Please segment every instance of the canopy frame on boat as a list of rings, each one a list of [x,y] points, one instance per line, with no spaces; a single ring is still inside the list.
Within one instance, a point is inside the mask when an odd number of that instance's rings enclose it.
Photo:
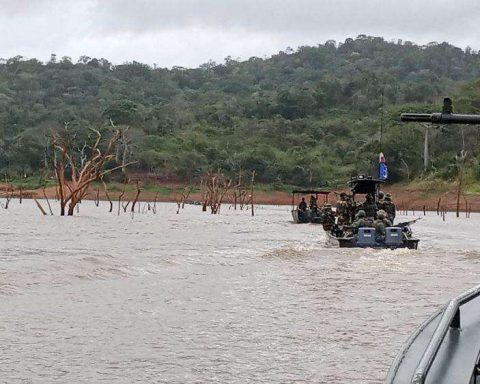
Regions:
[[[324,203],[328,203],[328,196],[330,193],[330,191],[317,189],[307,189],[303,190],[293,190],[292,193],[292,209],[296,208],[295,207],[295,196],[298,195],[314,195],[317,199],[319,194],[324,196]]]
[[[360,175],[361,176],[354,177],[349,181],[353,198],[355,201],[355,195],[360,194],[365,195],[369,194],[372,195],[376,203],[378,200],[378,194],[380,190],[380,185],[384,183],[384,180],[374,178],[370,176],[366,176]]]

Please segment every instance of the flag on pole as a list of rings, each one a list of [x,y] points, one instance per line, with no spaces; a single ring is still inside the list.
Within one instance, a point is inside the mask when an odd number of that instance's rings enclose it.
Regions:
[[[380,180],[387,180],[388,178],[388,168],[386,163],[384,154],[381,152],[379,155],[379,165],[378,172],[379,172],[378,176]]]

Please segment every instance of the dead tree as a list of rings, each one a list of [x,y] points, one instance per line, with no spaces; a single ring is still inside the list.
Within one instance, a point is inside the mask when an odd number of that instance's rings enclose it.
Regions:
[[[44,198],[46,201],[49,209],[50,215],[53,215],[53,213],[50,202],[49,201],[48,197],[46,193],[46,188],[45,185],[42,189]]]
[[[126,212],[131,201],[129,199],[126,203],[122,203],[122,207],[125,213],[126,213]]]
[[[209,172],[202,176],[201,182],[201,186],[203,191],[203,208],[204,212],[209,205],[212,214],[218,214],[220,211],[221,205],[226,195],[234,186],[232,180],[225,177],[222,173],[219,172],[215,173]]]
[[[155,215],[156,213],[156,205],[159,192],[157,191],[155,195],[155,196],[152,208],[152,211]]]
[[[251,186],[250,200],[251,208],[251,215],[254,216],[254,184],[256,172],[255,170],[252,171]]]
[[[35,202],[40,211],[41,211],[43,215],[47,215],[46,211],[44,209],[37,199],[35,198],[37,197],[33,197],[33,199]]]
[[[209,190],[207,186],[207,177],[205,174],[202,178],[201,176],[200,186],[202,193],[202,211],[207,211],[207,208],[210,204],[210,195]]]
[[[5,198],[6,200],[4,205],[4,209],[8,209],[9,205],[11,200],[14,195],[14,188],[13,186],[9,184],[6,189],[6,193]]]
[[[253,202],[253,192],[254,180],[256,173],[255,171],[252,172],[252,176],[250,185],[246,184],[244,181],[242,170],[238,174],[238,180],[237,184],[232,187],[232,198],[235,211],[237,208],[237,204],[242,211],[246,207]]]
[[[99,204],[99,188],[96,188],[95,191],[95,201],[94,199],[95,206],[97,206],[98,208]]]
[[[239,192],[239,196],[240,210],[242,210],[247,207],[248,201],[249,193],[247,189],[242,188]]]
[[[130,128],[128,127],[118,130],[120,135],[118,141],[116,145],[115,153],[115,157],[116,161],[122,165],[122,172],[124,180],[127,180],[126,169],[127,159],[128,157],[130,145],[132,141],[131,137],[128,133]],[[117,129],[112,119],[110,119],[110,123],[113,128]]]
[[[177,204],[177,214],[179,213],[180,209],[183,209],[186,201],[190,195],[193,189],[193,186],[188,186],[183,189],[180,195],[175,196],[175,200]]]
[[[118,198],[118,208],[117,215],[120,215],[120,211],[122,204],[121,202],[123,197],[125,193],[126,185],[126,183],[124,183],[122,191],[119,195]]]
[[[95,140],[88,150],[83,149],[80,158],[72,149],[72,143],[67,134],[67,129],[68,125],[66,125],[65,132],[52,131],[52,143],[55,155],[53,163],[57,184],[60,203],[60,213],[63,217],[67,211],[68,216],[72,216],[77,205],[87,193],[90,186],[94,181],[101,180],[102,177],[118,169],[121,169],[130,164],[123,164],[109,169],[105,169],[106,163],[114,157],[112,151],[115,145],[119,140],[121,135],[119,131],[115,131],[107,144],[105,151],[100,150],[100,144],[102,137],[99,131],[92,129],[96,136]]]
[[[113,210],[113,203],[110,197],[107,186],[103,178],[101,178],[102,183],[104,188],[104,192],[107,199],[108,200],[110,205],[109,212],[112,212]]]
[[[132,203],[131,210],[132,214],[133,212],[134,214],[135,206],[137,203],[139,196],[141,192],[141,189],[139,185],[139,183],[137,180],[136,187],[136,194],[134,199]]]
[[[186,202],[190,195],[193,190],[193,186],[188,186],[190,187],[185,187],[184,192],[182,198],[182,210],[184,207]]]

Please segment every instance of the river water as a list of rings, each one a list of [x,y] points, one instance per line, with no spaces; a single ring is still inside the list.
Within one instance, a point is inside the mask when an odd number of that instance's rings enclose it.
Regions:
[[[326,248],[326,239],[319,225],[293,225],[288,207],[259,206],[253,219],[248,212],[224,208],[219,216],[202,213],[199,206],[187,206],[177,216],[174,204],[160,204],[156,214],[118,215],[106,213],[106,204],[96,208],[92,202],[84,202],[77,217],[42,216],[32,202],[26,201],[21,205],[13,201],[9,209],[0,211],[0,382],[13,383],[381,383],[398,349],[419,324],[448,299],[479,283],[480,261],[479,215],[457,219],[448,213],[445,223],[432,212],[413,227],[421,240],[419,251]]]

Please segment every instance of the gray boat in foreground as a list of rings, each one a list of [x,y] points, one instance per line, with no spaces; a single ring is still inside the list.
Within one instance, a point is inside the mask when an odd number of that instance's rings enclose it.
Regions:
[[[406,383],[415,384],[480,384],[480,285],[452,300],[437,312],[417,329],[400,351],[391,367],[385,382],[389,384],[402,384]],[[454,114],[451,98],[445,98],[441,112],[431,113],[402,113],[401,122],[420,122],[436,124],[468,124],[473,125],[480,124],[480,115]]]
[[[480,352],[480,285],[452,300],[435,313],[416,330],[399,352],[392,365],[386,379],[385,384],[473,384],[480,383],[480,364],[479,360]]]

